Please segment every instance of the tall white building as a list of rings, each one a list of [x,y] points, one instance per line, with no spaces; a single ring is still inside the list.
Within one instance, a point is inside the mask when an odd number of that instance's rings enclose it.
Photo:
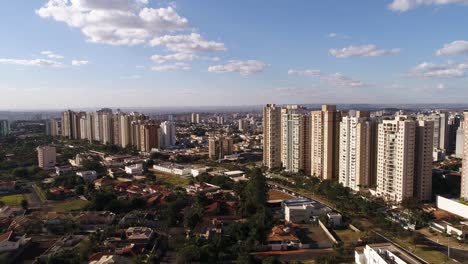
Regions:
[[[464,143],[463,160],[462,173],[461,186],[461,190],[460,197],[466,200],[468,200],[468,140],[465,139],[468,139],[468,110],[464,110],[464,119],[463,124],[464,130]]]
[[[375,175],[375,166],[376,124],[370,120],[368,112],[358,111],[351,111],[348,116],[342,118],[340,125],[339,156],[339,182],[343,185],[357,191],[362,188],[368,188],[373,184]]]
[[[160,134],[161,132],[160,139],[160,147],[162,148],[166,148],[172,146],[174,146],[176,142],[176,138],[175,127],[174,123],[170,121],[166,121],[161,123]]]
[[[281,167],[281,109],[274,104],[267,104],[263,109],[263,165],[269,169]]]
[[[299,107],[294,105],[295,106],[289,106],[281,110],[281,159],[282,165],[285,171],[296,173],[302,172],[305,173],[310,174],[310,116],[304,110]]]
[[[457,130],[456,135],[456,142],[455,157],[458,158],[462,159],[463,158],[464,146],[464,122],[462,122]]]
[[[377,167],[377,194],[389,200],[393,200],[400,203],[404,198],[413,196],[414,172],[415,139],[416,127],[416,122],[407,118],[406,116],[396,116],[394,120],[384,120],[378,127],[378,144]]]

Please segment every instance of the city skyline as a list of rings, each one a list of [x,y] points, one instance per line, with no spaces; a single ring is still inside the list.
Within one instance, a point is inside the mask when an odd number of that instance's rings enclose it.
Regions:
[[[0,12],[5,23],[0,24],[0,32],[6,37],[0,50],[0,88],[6,96],[0,98],[2,109],[56,109],[99,107],[153,107],[262,105],[272,101],[278,104],[336,103],[462,103],[468,99],[465,85],[467,72],[468,36],[464,33],[463,22],[468,20],[466,1],[419,1],[409,0],[365,1],[358,3],[331,1],[300,1],[292,5],[284,1],[262,1],[251,3],[205,1],[195,4],[190,1],[163,1],[131,0],[127,1],[43,0],[0,4]]]

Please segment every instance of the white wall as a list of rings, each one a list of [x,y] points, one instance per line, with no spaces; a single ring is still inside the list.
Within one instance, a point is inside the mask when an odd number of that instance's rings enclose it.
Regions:
[[[455,200],[448,199],[441,196],[437,196],[437,206],[438,208],[449,212],[453,214],[455,214],[461,217],[468,219],[468,206],[461,203]]]

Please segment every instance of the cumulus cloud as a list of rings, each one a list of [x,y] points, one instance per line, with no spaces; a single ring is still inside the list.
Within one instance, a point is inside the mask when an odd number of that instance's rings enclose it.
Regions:
[[[425,5],[437,5],[458,4],[468,4],[468,0],[393,0],[393,1],[388,7],[390,10],[398,12],[405,12],[413,9],[420,6]]]
[[[63,59],[64,57],[64,56],[57,54],[53,53],[55,52],[49,51],[42,51],[41,54],[46,56],[51,59]]]
[[[151,46],[163,46],[167,49],[171,51],[185,53],[205,52],[216,51],[223,51],[227,50],[223,43],[212,41],[208,41],[201,36],[200,34],[196,33],[192,33],[187,35],[167,35],[159,37],[153,38],[150,43]]]
[[[268,65],[265,63],[261,61],[255,60],[247,60],[243,61],[239,60],[230,60],[227,64],[223,65],[219,65],[211,66],[208,69],[209,72],[216,73],[237,72],[244,76],[262,72],[266,69]]]
[[[191,53],[173,53],[175,54],[163,55],[153,55],[151,58],[152,61],[158,64],[161,64],[170,61],[191,61],[197,58],[197,56]]]
[[[436,55],[440,56],[443,55],[450,55],[459,54],[468,53],[468,41],[462,40],[458,40],[450,43],[444,44],[444,46],[440,49],[436,51]]]
[[[468,63],[461,63],[449,62],[442,64],[436,64],[424,62],[414,67],[410,72],[410,76],[422,78],[457,78],[466,76],[466,72],[468,69]]]
[[[144,44],[151,39],[169,32],[185,30],[189,28],[189,24],[187,19],[179,15],[173,7],[169,6],[165,8],[148,8],[148,0],[48,0],[46,4],[37,10],[36,14],[43,18],[50,18],[60,22],[65,22],[69,27],[79,28],[86,37],[89,42],[102,43],[113,45],[135,45]]]
[[[312,76],[317,76],[321,75],[321,71],[320,70],[310,69],[298,70],[300,69],[290,69],[289,71],[288,69],[288,74],[291,75],[295,75]]]
[[[57,61],[45,59],[20,59],[4,58],[0,58],[0,64],[20,65],[25,66],[37,66],[56,67],[60,67],[64,66],[62,63]]]
[[[183,70],[187,70],[191,69],[191,66],[189,64],[181,62],[175,62],[177,63],[170,64],[153,66],[151,69],[154,71],[158,72],[165,71],[172,71]]]
[[[331,86],[340,87],[346,87],[355,88],[367,86],[369,86],[363,82],[363,81],[346,76],[340,73],[334,73],[336,74],[322,75],[320,79],[321,81],[326,83]]]
[[[359,56],[360,57],[376,57],[385,55],[396,54],[400,52],[400,49],[397,48],[393,49],[385,50],[387,49],[380,49],[375,45],[371,44],[369,45],[355,46],[351,46],[340,49],[330,49],[329,52],[331,55],[337,58],[346,58]]]
[[[72,60],[71,64],[73,65],[71,66],[81,66],[89,64],[89,61],[87,60]]]

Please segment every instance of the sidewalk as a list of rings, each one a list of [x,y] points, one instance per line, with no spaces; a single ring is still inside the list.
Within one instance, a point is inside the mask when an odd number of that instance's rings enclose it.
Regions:
[[[444,236],[444,235],[438,232],[431,233],[429,230],[431,228],[427,227],[422,229],[418,230],[419,233],[423,235],[430,240],[436,243],[445,246],[447,246],[448,243],[451,249],[452,248],[462,250],[468,250],[468,244],[459,242],[459,241],[451,237]]]

